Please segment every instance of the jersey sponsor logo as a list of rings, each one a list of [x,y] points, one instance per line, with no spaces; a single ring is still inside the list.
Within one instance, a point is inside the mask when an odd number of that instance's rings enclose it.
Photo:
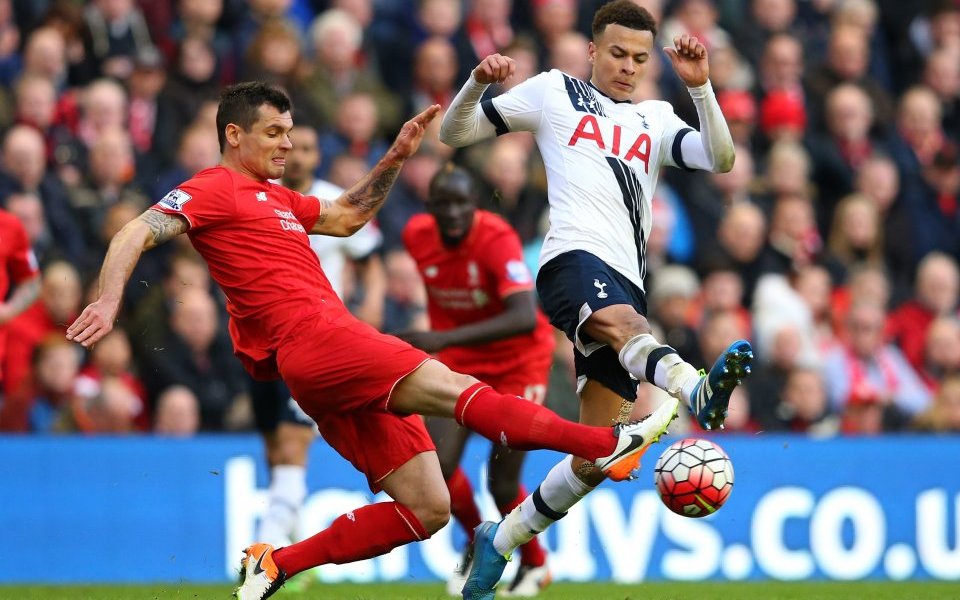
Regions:
[[[255,195],[257,201],[260,202],[264,202],[268,201],[267,195],[265,191],[258,191]]]
[[[279,217],[281,228],[286,231],[293,231],[306,234],[306,230],[291,211],[283,211],[276,209],[274,209],[275,214]]]
[[[159,204],[172,210],[178,211],[182,211],[184,205],[192,199],[191,195],[178,188],[172,190],[159,201]]]
[[[594,279],[594,286],[598,288],[599,292],[597,294],[597,298],[603,299],[608,297],[608,293],[605,292],[605,287],[609,284],[605,283],[601,283],[598,279]]]
[[[597,117],[591,114],[583,115],[567,144],[572,147],[582,141],[595,143],[599,151],[607,152],[607,144],[602,135]],[[645,173],[649,173],[649,164],[652,142],[650,136],[646,133],[640,133],[622,157],[623,162],[628,162],[634,159],[639,159],[643,164]],[[621,158],[621,151],[623,147],[621,143],[622,127],[614,123],[610,144],[609,153]]]
[[[531,282],[532,278],[529,271],[524,263],[519,260],[512,260],[507,262],[506,266],[507,278],[514,283],[523,284]]]

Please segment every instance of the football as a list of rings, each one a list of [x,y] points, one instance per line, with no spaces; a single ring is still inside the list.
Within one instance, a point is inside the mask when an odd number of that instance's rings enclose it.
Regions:
[[[655,468],[655,483],[661,499],[670,510],[683,516],[697,518],[706,516],[715,512],[725,503],[731,493],[734,481],[734,471],[731,461],[723,449],[714,442],[704,439],[689,438],[675,442],[660,455]]]

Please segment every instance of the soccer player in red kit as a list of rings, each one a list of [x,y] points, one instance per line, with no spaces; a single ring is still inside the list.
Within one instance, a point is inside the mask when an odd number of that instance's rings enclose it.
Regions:
[[[67,330],[67,338],[89,348],[111,330],[121,304],[123,289],[142,252],[185,232],[227,297],[233,348],[249,373],[257,379],[283,379],[302,408],[315,420],[325,440],[367,477],[371,490],[383,490],[395,500],[361,507],[336,519],[328,528],[303,541],[280,549],[259,542],[244,550],[238,599],[259,600],[273,595],[289,577],[320,564],[352,562],[384,554],[396,546],[425,539],[447,524],[450,502],[435,449],[418,414],[449,417],[490,439],[518,449],[549,448],[586,457],[614,479],[627,478],[648,446],[662,434],[672,418],[655,412],[646,420],[620,427],[590,427],[566,421],[542,406],[498,392],[470,376],[459,374],[398,338],[385,335],[352,316],[332,290],[308,241],[308,233],[349,236],[375,216],[405,161],[417,151],[426,127],[440,109],[435,104],[404,124],[392,146],[368,174],[336,200],[316,199],[270,182],[283,176],[286,155],[293,146],[289,133],[293,125],[290,100],[281,89],[259,81],[233,85],[222,91],[216,120],[223,157],[219,166],[201,171],[120,230],[112,239],[100,275],[98,296]]]
[[[32,305],[39,295],[40,289],[40,279],[37,261],[24,228],[20,221],[12,214],[4,210],[0,210],[0,364],[2,364],[7,348],[7,323]],[[9,398],[6,403],[0,402],[0,430],[27,430],[29,408]],[[0,372],[0,378],[6,375]]]
[[[501,392],[519,396],[538,404],[544,404],[554,344],[552,327],[537,306],[532,276],[524,263],[519,237],[509,224],[493,213],[477,209],[478,195],[476,182],[465,169],[448,164],[431,179],[426,206],[428,214],[415,215],[403,230],[403,242],[416,263],[426,286],[431,330],[406,333],[398,336],[425,351],[434,352],[451,369],[477,377]],[[451,513],[468,533],[469,544],[447,587],[448,594],[460,595],[472,558],[473,529],[482,523],[469,481],[458,465],[470,432],[450,419],[430,418],[426,421],[429,433],[436,444],[442,471],[451,496]],[[528,494],[518,481],[525,453],[505,451],[494,445],[490,455],[488,486],[497,506],[503,516],[513,510]],[[508,591],[528,596],[536,594],[551,581],[543,550],[535,537],[520,547],[520,569]]]

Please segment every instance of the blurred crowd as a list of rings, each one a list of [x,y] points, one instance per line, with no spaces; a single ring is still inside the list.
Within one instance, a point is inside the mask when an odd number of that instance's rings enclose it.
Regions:
[[[0,431],[181,434],[252,429],[248,379],[231,351],[223,298],[185,236],[145,254],[130,281],[119,327],[89,352],[64,340],[64,330],[95,292],[97,272],[112,234],[179,183],[219,160],[215,119],[218,92],[224,85],[252,78],[276,82],[291,93],[296,123],[316,129],[321,156],[316,176],[347,188],[381,156],[405,118],[433,102],[447,106],[480,58],[497,51],[515,58],[518,71],[505,88],[551,67],[588,80],[589,25],[597,0],[0,0],[0,206],[21,220],[42,268],[41,298],[30,308],[5,324]],[[661,47],[679,33],[694,34],[708,46],[713,86],[738,147],[734,171],[723,175],[667,169],[653,200],[654,228],[647,245],[649,318],[662,339],[698,367],[707,367],[732,339],[754,339],[759,359],[754,375],[733,397],[727,431],[791,431],[822,435],[866,435],[892,431],[960,432],[960,1],[947,0],[636,0],[658,18]],[[404,169],[377,221],[382,237],[375,280],[357,277],[359,256],[343,264],[344,297],[349,307],[379,307],[361,317],[388,332],[427,327],[422,283],[399,238],[403,225],[422,209],[430,178],[448,160],[466,166],[483,181],[484,208],[503,214],[518,230],[533,269],[547,224],[546,176],[532,136],[512,133],[455,154],[432,133]],[[665,99],[695,128],[698,120],[689,95],[656,51],[636,100]],[[570,346],[561,342],[548,403],[563,412],[575,409]],[[638,411],[653,405],[659,392],[642,384]]]

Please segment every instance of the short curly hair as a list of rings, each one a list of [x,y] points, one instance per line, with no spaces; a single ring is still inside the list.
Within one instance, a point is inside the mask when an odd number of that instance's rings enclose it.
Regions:
[[[630,0],[615,0],[604,5],[596,11],[592,24],[592,33],[594,40],[603,33],[606,27],[611,24],[620,25],[632,29],[650,32],[655,38],[657,34],[657,23],[648,10],[634,3]]]

